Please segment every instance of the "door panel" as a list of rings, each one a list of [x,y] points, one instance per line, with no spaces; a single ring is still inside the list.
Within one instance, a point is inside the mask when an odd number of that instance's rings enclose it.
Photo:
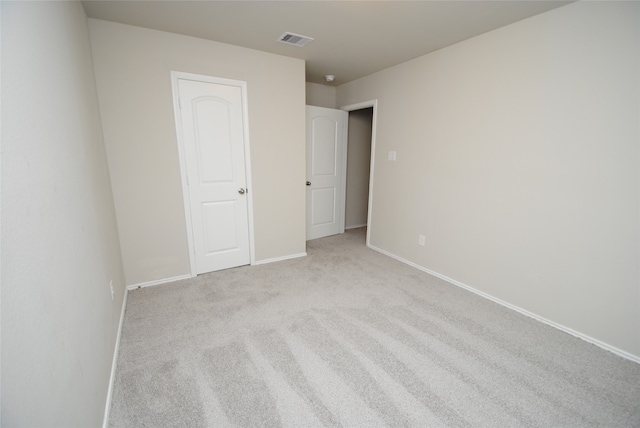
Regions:
[[[336,163],[338,160],[337,151],[339,123],[335,118],[330,118],[322,116],[318,116],[313,118],[311,122],[312,130],[312,176],[316,177],[321,176],[336,176]]]
[[[241,87],[183,79],[178,79],[182,136],[186,161],[187,177],[196,269],[197,274],[243,265],[250,263],[250,254],[244,147],[243,99]]]
[[[198,176],[200,184],[233,181],[232,143],[233,144],[230,119],[232,115],[229,109],[229,105],[221,99],[209,97],[201,97],[193,101],[193,109],[196,115],[194,123],[194,127],[197,132],[196,139],[196,145],[198,161]],[[215,122],[211,119],[215,117]]]
[[[347,113],[345,111],[311,106],[307,106],[307,181],[307,240],[328,236],[344,232],[344,180],[345,176],[344,155],[346,140]]]
[[[237,214],[236,209],[238,204],[234,201],[222,201],[218,202],[208,202],[202,204],[202,216],[204,224],[204,229],[206,233],[205,250],[206,255],[212,255],[219,252],[236,250],[239,247],[238,242],[238,232],[236,228],[237,222],[236,223]],[[232,225],[232,227],[221,227],[225,225]]]
[[[335,224],[335,215],[336,193],[334,188],[327,188],[323,189],[311,189],[312,195],[311,199],[313,204],[312,211],[312,226],[319,226],[329,224]]]

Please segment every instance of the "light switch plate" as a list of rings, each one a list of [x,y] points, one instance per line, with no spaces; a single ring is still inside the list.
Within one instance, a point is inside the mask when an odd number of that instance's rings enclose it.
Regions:
[[[388,160],[391,161],[396,161],[396,151],[389,151],[388,154]]]

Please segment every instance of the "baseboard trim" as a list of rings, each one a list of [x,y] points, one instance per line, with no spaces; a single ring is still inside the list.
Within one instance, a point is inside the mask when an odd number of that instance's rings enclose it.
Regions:
[[[158,285],[177,281],[192,278],[191,274],[187,274],[174,277],[157,280],[140,283],[126,286],[128,290],[132,290],[140,288]]]
[[[116,372],[117,368],[117,360],[119,352],[119,348],[124,319],[128,293],[128,290],[125,290],[122,305],[121,312],[113,356],[108,390],[102,427],[107,428],[109,418]]]
[[[360,228],[368,226],[367,225],[367,223],[364,223],[360,225],[354,225],[347,227],[345,227],[345,230]]]
[[[574,330],[507,302],[453,279],[439,273],[423,267],[415,263],[381,249],[372,245],[368,245],[369,248],[417,269],[434,276],[473,293],[535,320],[543,323],[578,338],[586,341],[621,357],[640,364],[640,357],[627,352],[594,338]]]
[[[302,253],[294,254],[275,258],[265,259],[258,261],[255,262],[254,265],[260,265],[265,264],[282,261],[293,259],[301,257],[306,257],[308,253],[304,252]]]

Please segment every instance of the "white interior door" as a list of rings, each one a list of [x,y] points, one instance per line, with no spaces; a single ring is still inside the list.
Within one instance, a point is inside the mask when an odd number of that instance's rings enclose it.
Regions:
[[[179,115],[187,185],[189,198],[188,209],[191,219],[192,243],[195,260],[195,269],[197,274],[243,265],[250,264],[250,245],[245,150],[243,87],[231,84],[221,84],[178,78],[177,83],[179,98]]]
[[[347,123],[348,115],[346,111],[310,106],[306,107],[307,148],[306,152],[307,162],[306,168],[307,174],[307,240],[338,234],[344,232],[344,212],[346,153]]]

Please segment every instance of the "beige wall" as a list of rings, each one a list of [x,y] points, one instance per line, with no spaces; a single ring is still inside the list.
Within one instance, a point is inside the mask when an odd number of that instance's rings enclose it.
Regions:
[[[189,260],[172,99],[170,75],[171,70],[246,81],[247,85],[253,187],[250,191],[254,205],[255,251],[257,261],[305,253],[305,81],[304,61],[209,41],[98,20],[90,20],[90,30],[107,152],[111,174],[127,284],[132,285],[189,274]]]
[[[366,226],[367,220],[369,188],[372,127],[372,115],[373,107],[349,112],[348,127],[348,143],[346,184],[345,229]]]
[[[378,112],[371,245],[640,358],[639,196],[640,88],[640,12],[638,3],[578,2],[503,28],[339,87],[338,106],[378,99]],[[397,150],[397,162],[386,161],[388,150]],[[417,246],[418,234],[426,235],[426,247]]]
[[[80,2],[2,2],[2,181],[2,279],[1,299],[2,349],[2,427],[35,426],[93,427],[102,425],[118,326],[124,299],[125,286],[113,203],[98,107],[86,16]],[[108,283],[113,280],[116,295],[113,301]]]
[[[329,108],[336,108],[336,87],[313,83],[306,83],[306,104],[308,105]]]

